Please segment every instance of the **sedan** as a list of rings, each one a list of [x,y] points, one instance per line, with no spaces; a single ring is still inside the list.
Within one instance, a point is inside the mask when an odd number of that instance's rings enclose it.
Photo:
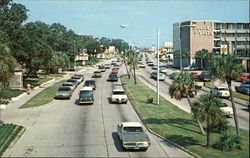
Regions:
[[[73,92],[71,88],[69,87],[59,87],[56,93],[55,94],[54,98],[56,99],[63,98],[61,99],[65,98],[70,99],[70,97],[71,97]]]
[[[96,88],[96,84],[95,80],[86,80],[83,86],[86,87],[84,86],[88,87],[92,87],[94,91]]]
[[[75,79],[68,79],[67,82],[71,82],[77,86],[81,83],[79,82]]]
[[[180,74],[180,72],[172,72],[174,73],[170,74],[170,79],[174,79],[178,77]]]
[[[76,85],[74,83],[70,82],[65,82],[67,83],[63,83],[62,86],[65,87],[70,87],[74,92],[74,90],[76,87]]]
[[[250,85],[248,84],[242,84],[239,86],[235,86],[236,93],[237,92],[245,94],[250,94]]]
[[[139,68],[145,68],[146,67],[145,64],[139,64]]]
[[[107,80],[108,81],[118,81],[118,77],[117,74],[110,74]]]
[[[94,75],[93,73],[92,78],[101,78],[102,76],[101,71],[99,69],[98,71],[94,71]]]

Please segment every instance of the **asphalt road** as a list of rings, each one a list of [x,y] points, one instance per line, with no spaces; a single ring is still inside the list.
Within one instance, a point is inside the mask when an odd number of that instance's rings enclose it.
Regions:
[[[172,82],[172,80],[166,75],[165,81],[160,81],[160,94],[176,105],[183,110],[189,113],[191,112],[190,109],[187,99],[184,98],[180,101],[178,101],[174,99],[172,99],[168,93],[168,88],[169,86]],[[145,60],[145,56],[143,60],[143,61],[146,65],[146,68],[143,68],[139,69],[137,74],[138,76],[141,80],[142,81],[151,88],[155,90],[156,90],[156,84],[157,84],[155,80],[150,78],[150,73],[157,70],[152,70],[152,68],[146,64]],[[249,111],[248,107],[236,103],[236,107],[238,114],[239,124],[240,128],[244,129],[249,130]],[[209,91],[203,88],[202,90],[198,91],[198,95],[191,99],[192,100],[193,100],[199,97],[199,96],[208,92]],[[235,126],[234,120],[233,117],[231,118],[227,118],[227,119],[231,125]],[[227,99],[223,99],[223,103],[224,102],[231,107],[231,102]],[[152,62],[153,61],[156,59],[153,59],[152,55],[148,55]],[[171,71],[167,73],[169,74]]]
[[[19,103],[14,103],[3,112],[3,119],[5,123],[12,123],[22,125],[26,127],[26,131],[24,134],[12,148],[5,152],[4,157],[191,157],[190,155],[157,137],[147,132],[150,138],[152,146],[145,152],[141,151],[123,151],[116,132],[117,124],[124,121],[136,121],[140,122],[140,120],[130,103],[124,104],[110,104],[109,98],[114,84],[115,83],[106,81],[108,75],[111,70],[110,69],[103,73],[102,78],[96,79],[97,88],[94,92],[95,101],[93,105],[78,105],[78,93],[81,88],[83,83],[78,86],[70,100],[54,100],[50,103],[46,105],[34,108],[20,109],[16,109],[28,100],[26,96],[19,101]],[[85,80],[91,77],[93,69],[91,69],[85,73]],[[32,93],[39,93],[38,89]],[[121,73],[126,70],[124,68]]]

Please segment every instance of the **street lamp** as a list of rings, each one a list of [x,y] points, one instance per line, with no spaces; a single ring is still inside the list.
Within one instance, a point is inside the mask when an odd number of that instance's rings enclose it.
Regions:
[[[159,35],[160,37],[159,29],[157,29],[157,105],[159,105]]]

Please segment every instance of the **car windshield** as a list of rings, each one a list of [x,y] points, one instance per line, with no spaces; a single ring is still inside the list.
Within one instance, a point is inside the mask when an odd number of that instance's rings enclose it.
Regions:
[[[124,132],[142,132],[143,131],[142,127],[124,127]]]
[[[92,97],[93,93],[92,91],[81,91],[80,93],[80,97]]]
[[[75,79],[69,79],[68,82],[77,82],[77,80]]]
[[[71,83],[64,83],[63,86],[73,86],[73,84]]]
[[[60,91],[69,91],[72,90],[68,87],[61,87],[57,90]]]
[[[124,95],[126,93],[123,91],[115,91],[114,90],[113,95]]]

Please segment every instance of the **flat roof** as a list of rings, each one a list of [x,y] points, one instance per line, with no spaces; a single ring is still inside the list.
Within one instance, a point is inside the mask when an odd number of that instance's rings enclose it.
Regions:
[[[137,122],[123,122],[122,125],[123,123],[123,127],[142,127],[141,123]]]

